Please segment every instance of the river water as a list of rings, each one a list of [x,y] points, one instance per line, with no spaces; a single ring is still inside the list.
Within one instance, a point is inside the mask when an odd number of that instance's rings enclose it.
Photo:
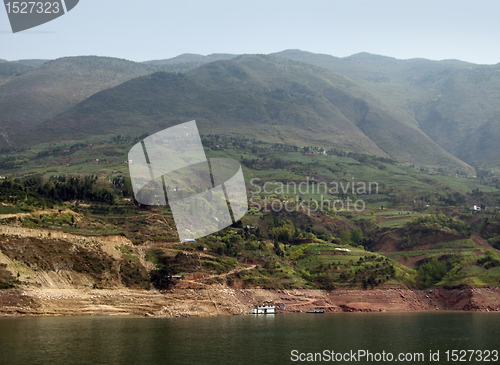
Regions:
[[[446,351],[459,350],[476,350],[475,359],[488,354],[485,350],[500,350],[500,313],[444,312],[412,312],[406,313],[281,314],[264,316],[247,316],[161,319],[150,318],[112,317],[0,318],[0,364],[215,364],[279,364],[310,363],[299,359],[307,360],[308,353],[321,353],[323,357],[316,356],[315,360],[330,360],[328,356],[348,356],[361,350],[371,353],[374,358],[349,357],[349,361],[336,361],[336,363],[382,364],[389,363],[387,353],[391,353],[395,360],[404,353],[403,364],[465,363],[458,361],[447,361]],[[499,363],[492,352],[488,361],[472,362],[492,364]],[[409,355],[424,353],[424,361],[416,360]],[[377,354],[382,357],[384,352],[386,361],[376,362]],[[430,353],[436,359],[439,350],[439,361],[430,361]],[[470,358],[470,351],[465,358]]]

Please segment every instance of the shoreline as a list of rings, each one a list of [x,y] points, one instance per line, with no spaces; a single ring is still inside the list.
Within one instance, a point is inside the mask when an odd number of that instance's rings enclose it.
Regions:
[[[278,309],[277,313],[303,313],[316,308],[324,309],[325,313],[358,312],[418,312],[423,311],[500,312],[500,287],[482,288],[415,290],[391,288],[387,289],[363,290],[357,289],[347,290],[341,289],[329,291],[306,289],[285,290],[235,289],[220,285],[209,288],[199,289],[175,289],[164,292],[126,289],[45,289],[29,288],[0,290],[0,317],[93,316],[134,316],[164,318],[222,316],[251,314],[252,307],[265,303],[286,304]]]
[[[461,311],[500,311],[500,287],[465,287],[458,289],[439,288],[426,290],[403,289],[387,285],[368,290],[359,288],[326,290],[302,289],[279,290],[275,289],[242,289],[240,282],[227,286],[227,280],[205,280],[210,279],[223,279],[232,272],[255,269],[255,264],[235,269],[228,273],[214,275],[198,272],[186,275],[183,280],[176,281],[169,290],[164,291],[126,288],[129,286],[139,286],[138,282],[127,282],[120,274],[121,270],[146,273],[155,269],[155,264],[147,259],[148,250],[159,248],[172,255],[182,253],[188,256],[193,254],[174,248],[175,243],[156,242],[148,241],[136,246],[124,236],[81,236],[63,232],[0,225],[0,232],[6,252],[0,251],[0,266],[16,280],[16,288],[0,290],[0,317],[13,316],[71,316],[94,315],[133,315],[153,317],[176,317],[238,315],[249,314],[255,306],[265,304],[285,304],[277,310],[284,313],[304,312],[318,308],[330,312],[400,312],[450,310]],[[126,260],[123,252],[134,251],[136,264],[132,265],[132,259]],[[94,269],[94,262],[108,262],[109,268]],[[31,254],[27,257],[18,261],[19,255]],[[82,259],[88,255],[93,261]],[[196,253],[198,258],[206,253]],[[97,286],[105,289],[91,289]]]

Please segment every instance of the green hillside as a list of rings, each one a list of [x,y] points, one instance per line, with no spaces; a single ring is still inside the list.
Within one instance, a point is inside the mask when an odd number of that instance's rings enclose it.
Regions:
[[[474,174],[473,169],[444,150],[422,132],[408,114],[385,103],[346,77],[318,67],[270,56],[239,56],[235,60],[211,62],[185,74],[159,73],[135,79],[94,95],[67,111],[45,122],[25,139],[34,143],[52,141],[54,135],[70,139],[81,139],[91,135],[113,134],[118,131],[135,136],[146,132],[153,133],[181,122],[196,119],[201,132],[205,134],[241,135],[263,141],[285,143],[299,146],[310,145],[328,149],[335,148],[341,150],[392,158],[399,161],[428,166],[442,166],[468,174]]]
[[[457,157],[476,166],[492,167],[498,165],[500,135],[498,115],[498,100],[500,96],[500,65],[478,65],[454,60],[434,61],[422,59],[399,60],[392,58],[362,53],[348,57],[342,58],[294,50],[286,50],[275,55],[312,64],[346,75],[394,107],[405,111],[425,133],[442,147]]]
[[[19,286],[26,273],[11,271],[13,267],[34,267],[50,272],[64,258],[78,272],[90,269],[96,288],[107,288],[106,279],[120,278],[127,287],[167,289],[183,283],[172,279],[172,275],[203,276],[203,285],[222,284],[237,288],[295,289],[375,288],[498,287],[500,278],[500,177],[492,171],[475,170],[462,161],[498,168],[500,125],[496,118],[497,66],[479,66],[458,61],[400,60],[365,53],[343,58],[287,50],[275,56],[255,55],[182,55],[173,59],[140,64],[111,58],[89,57],[66,58],[32,66],[22,74],[12,74],[0,88],[0,134],[3,138],[0,160],[0,225],[16,228],[46,229],[84,235],[125,235],[135,246],[115,246],[120,272],[105,268],[113,262],[91,250],[70,253],[67,242],[52,237],[28,239],[3,237],[0,248],[10,265],[0,265],[0,289]],[[165,128],[196,119],[207,158],[232,158],[241,163],[249,197],[249,210],[242,220],[223,230],[190,243],[179,242],[170,206],[144,206],[135,201],[129,173],[128,150],[146,137]]]
[[[421,59],[403,60],[363,53],[343,58],[294,50],[275,53],[276,57],[221,54],[208,55],[184,54],[170,59],[149,61],[142,64],[106,57],[75,57],[56,60],[21,60],[13,62],[0,61],[0,147],[19,147],[39,141],[58,140],[56,136],[47,136],[47,129],[53,133],[58,129],[51,125],[68,117],[77,124],[90,118],[99,121],[99,128],[111,133],[117,124],[103,119],[103,114],[116,109],[116,105],[97,105],[99,99],[110,95],[124,105],[152,99],[139,106],[143,111],[119,111],[120,118],[136,120],[136,128],[128,128],[135,134],[141,134],[145,127],[150,133],[188,118],[207,122],[207,130],[235,135],[247,128],[256,138],[299,145],[310,144],[327,148],[335,144],[342,150],[374,154],[421,165],[444,166],[473,175],[473,170],[463,162],[478,168],[494,169],[498,165],[500,130],[498,118],[499,66],[478,65],[454,60],[436,61]],[[159,95],[159,91],[142,93],[137,100],[133,87],[146,88],[146,78],[88,101],[63,116],[57,116],[96,93],[119,85],[126,81],[157,71],[184,72],[191,81],[200,83],[191,97],[171,93],[166,84],[160,90],[170,96]],[[224,110],[223,103],[242,106]],[[236,118],[230,127],[220,121]],[[258,130],[246,125],[266,124]],[[145,110],[157,98],[154,110]],[[32,130],[50,119],[41,130]],[[161,108],[170,102],[167,112]],[[84,108],[87,115],[77,115]],[[303,63],[285,62],[282,58]],[[95,132],[83,127],[86,134]],[[80,128],[71,127],[78,133]],[[147,119],[154,114],[154,120]]]
[[[66,110],[97,92],[115,86],[134,77],[148,74],[151,70],[148,66],[124,60],[102,57],[70,57],[47,62],[41,66],[12,79],[0,86],[0,147],[18,146],[26,144],[25,138],[28,132],[46,120]],[[18,63],[8,63],[23,68],[30,68]],[[59,136],[55,135],[51,137],[58,141]]]
[[[202,238],[191,244],[179,244],[171,210],[167,207],[143,207],[134,201],[125,161],[127,152],[140,139],[116,135],[106,139],[100,138],[40,146],[33,150],[10,154],[0,159],[0,169],[8,175],[0,184],[0,216],[1,223],[35,229],[42,228],[87,235],[124,235],[140,247],[142,242],[172,242],[171,246],[148,252],[148,260],[166,265],[172,274],[182,275],[199,271],[206,274],[229,274],[222,282],[228,285],[279,289],[296,288],[380,288],[399,287],[420,288],[470,286],[498,286],[500,274],[498,249],[500,245],[499,213],[500,201],[499,189],[491,186],[488,180],[434,174],[383,158],[335,151],[321,154],[319,150],[226,137],[218,135],[202,138],[207,156],[238,159],[242,164],[250,198],[250,209],[242,221],[218,233]],[[317,192],[322,183],[349,183],[352,178],[360,182],[376,181],[379,187],[371,193]],[[324,208],[307,210],[311,199],[318,201],[322,198],[326,201],[364,200],[367,209],[361,211],[328,204]],[[24,265],[34,265],[39,258],[34,254],[20,255],[11,242],[2,246],[2,253]],[[50,262],[59,258],[61,251],[50,242],[29,240],[37,245],[36,250],[43,250],[43,260]],[[278,184],[305,182],[309,184],[307,192],[276,192]],[[155,270],[148,273],[139,265],[143,273],[136,283],[145,289],[154,284]],[[203,252],[202,265],[193,265],[191,260],[172,261],[194,252]],[[485,211],[470,213],[470,203],[486,205]],[[233,268],[260,265],[248,271],[232,273]],[[13,278],[6,277],[3,285],[18,285]],[[133,267],[122,275],[133,275],[137,268]],[[283,204],[288,208],[279,210],[272,209]],[[130,246],[123,254],[132,255]],[[296,208],[300,202],[304,208]]]

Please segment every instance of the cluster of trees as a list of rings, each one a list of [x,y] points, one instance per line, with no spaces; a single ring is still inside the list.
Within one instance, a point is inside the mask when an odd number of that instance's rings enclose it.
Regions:
[[[500,235],[496,234],[498,235],[494,235],[489,238],[488,239],[488,243],[494,247],[495,248],[499,250],[500,250]]]
[[[68,147],[64,146],[55,147],[40,151],[35,158],[38,159],[50,156],[56,156],[64,154],[71,154],[80,149],[85,148],[89,145],[85,143],[77,143]]]
[[[395,188],[387,188],[385,191],[382,186],[380,189],[381,194],[390,194],[392,206],[397,207],[395,206],[406,205],[411,206],[416,210],[425,210],[427,204],[446,206],[467,206],[467,199],[466,195],[459,192],[447,193],[448,194],[433,193],[429,193],[419,196],[415,196],[409,189]]]
[[[21,179],[14,179],[10,178],[4,181],[0,185],[0,195],[6,200],[13,195],[24,196],[27,198],[42,199],[53,201],[83,200],[113,204],[116,198],[115,192],[108,187],[106,183],[99,180],[97,176],[90,175],[83,177],[70,177],[62,176],[52,177],[47,181],[41,176],[33,176]]]
[[[500,266],[500,261],[494,257],[495,255],[493,251],[491,250],[487,250],[486,252],[486,256],[477,260],[477,264],[484,267],[487,270],[491,268],[497,267]]]
[[[336,283],[343,282],[352,286],[361,285],[364,289],[373,288],[395,277],[396,271],[394,267],[387,258],[378,257],[375,255],[362,257],[356,262],[351,261],[342,265],[339,261],[337,264],[333,263],[329,265],[325,265],[321,264],[305,278],[317,282],[327,289],[332,289]]]
[[[111,138],[112,142],[117,143],[131,143],[129,142],[137,143],[137,142],[142,140],[149,136],[149,132],[148,134],[147,132],[143,134],[135,137],[131,137],[130,135],[123,135],[119,134]]]
[[[278,226],[271,228],[269,232],[271,237],[276,241],[284,243],[290,243],[294,239],[296,232],[295,225],[294,227],[293,223],[289,220],[284,221]]]
[[[463,206],[467,204],[466,196],[463,194],[459,192],[455,192],[445,195],[439,195],[438,197],[438,201],[443,202],[445,205],[450,206]]]
[[[326,154],[331,156],[348,157],[353,159],[362,163],[374,163],[376,162],[390,164],[395,164],[396,162],[389,158],[374,156],[361,153],[349,152],[335,149],[325,150],[324,148],[312,146],[299,147],[286,144],[275,143],[271,145],[243,137],[228,137],[217,135],[207,135],[201,140],[204,146],[210,148],[215,148],[222,145],[225,146],[229,144],[238,148],[249,151],[260,158],[256,159],[242,159],[242,163],[247,167],[252,168],[256,165],[265,163],[270,150],[287,153],[292,152],[300,152],[304,154]],[[285,168],[285,164],[278,158],[271,158],[271,167],[277,169]]]
[[[11,156],[8,156],[0,158],[0,170],[11,170],[16,169],[20,167],[20,161],[15,158],[16,157]],[[4,155],[2,154],[0,153],[0,155]]]
[[[39,159],[51,156],[70,155],[79,150],[87,148],[92,144],[86,143],[82,143],[80,142],[69,145],[59,146],[52,145],[45,149],[39,152],[35,157],[35,159]],[[138,136],[132,137],[129,135],[123,135],[119,134],[111,137],[110,142],[115,144],[120,143],[133,144],[138,142],[149,136],[149,133],[145,133]],[[98,141],[97,144],[102,145],[108,143],[103,141]],[[115,155],[123,155],[123,151],[117,151]]]
[[[350,245],[356,247],[362,244],[364,240],[364,237],[362,229],[360,227],[356,227],[352,232],[348,231],[343,231],[341,232],[339,237],[342,244],[346,245]]]
[[[272,250],[278,256],[283,257],[285,253],[282,246],[292,244],[301,240],[313,240],[320,238],[328,242],[334,240],[331,232],[321,231],[321,232],[314,230],[312,224],[302,228],[300,222],[294,222],[290,219],[286,219],[273,215],[269,214],[262,217],[261,218],[257,227],[242,226],[241,221],[237,222],[232,226],[207,237],[198,240],[219,254],[234,257],[238,257],[245,251],[268,251]],[[344,244],[348,244],[356,247],[364,243],[364,238],[363,231],[359,227],[351,231],[343,231],[340,236],[340,243]],[[264,243],[266,239],[270,239],[274,241],[274,248],[266,246]]]
[[[118,177],[114,177],[112,181],[113,189],[120,192],[124,197],[132,197],[134,196],[132,184],[130,177],[120,176],[116,176]]]
[[[448,228],[455,231],[460,234],[466,236],[470,236],[471,232],[471,229],[469,225],[463,221],[452,217],[448,217],[443,214],[438,214],[436,215],[422,216],[411,220],[407,223],[407,227],[423,229],[437,229]]]
[[[200,239],[199,242],[207,245],[211,249],[221,256],[226,255],[226,256],[237,257],[246,249],[251,249],[253,242],[257,239],[255,235],[250,236],[245,230],[235,230],[230,227],[211,235]]]
[[[283,169],[288,166],[285,161],[278,157],[274,156],[270,158],[264,157],[262,159],[256,158],[258,159],[250,159],[242,158],[241,162],[243,166],[253,169],[260,170],[272,168],[273,169]]]
[[[195,272],[199,267],[198,263],[193,256],[189,256],[179,252],[176,256],[172,257],[160,250],[153,250],[148,252],[148,259],[156,264],[156,268],[150,273],[150,280],[154,287],[160,290],[168,289],[172,283],[172,275],[173,275],[179,272]]]
[[[231,145],[238,147],[242,149],[251,149],[253,145],[249,139],[241,136],[232,137],[228,137],[219,135],[212,135],[208,134],[202,138],[202,143],[204,147],[211,148],[216,148],[216,146],[232,144]]]
[[[363,163],[367,163],[380,162],[390,164],[394,164],[396,163],[393,159],[364,154],[362,153],[348,152],[340,150],[334,149],[327,150],[327,154],[332,156],[347,157],[351,158],[359,162]]]
[[[476,169],[477,175],[477,177],[482,185],[493,186],[495,186],[498,190],[500,187],[500,178],[494,172],[490,170],[480,169]]]

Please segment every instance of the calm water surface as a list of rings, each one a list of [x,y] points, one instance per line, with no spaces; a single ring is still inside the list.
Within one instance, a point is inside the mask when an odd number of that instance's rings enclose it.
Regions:
[[[291,361],[291,351],[296,350],[304,353],[331,350],[342,352],[368,350],[374,353],[385,351],[393,354],[423,352],[426,356],[424,364],[437,363],[428,361],[429,351],[440,351],[440,363],[447,363],[444,351],[453,349],[500,350],[500,313],[455,313],[445,312],[421,313],[387,313],[291,314],[280,314],[273,316],[244,316],[201,318],[161,319],[120,317],[12,318],[0,319],[0,364],[228,364],[286,364],[301,363]],[[361,360],[358,364],[369,363]],[[500,363],[491,361],[486,364]]]

